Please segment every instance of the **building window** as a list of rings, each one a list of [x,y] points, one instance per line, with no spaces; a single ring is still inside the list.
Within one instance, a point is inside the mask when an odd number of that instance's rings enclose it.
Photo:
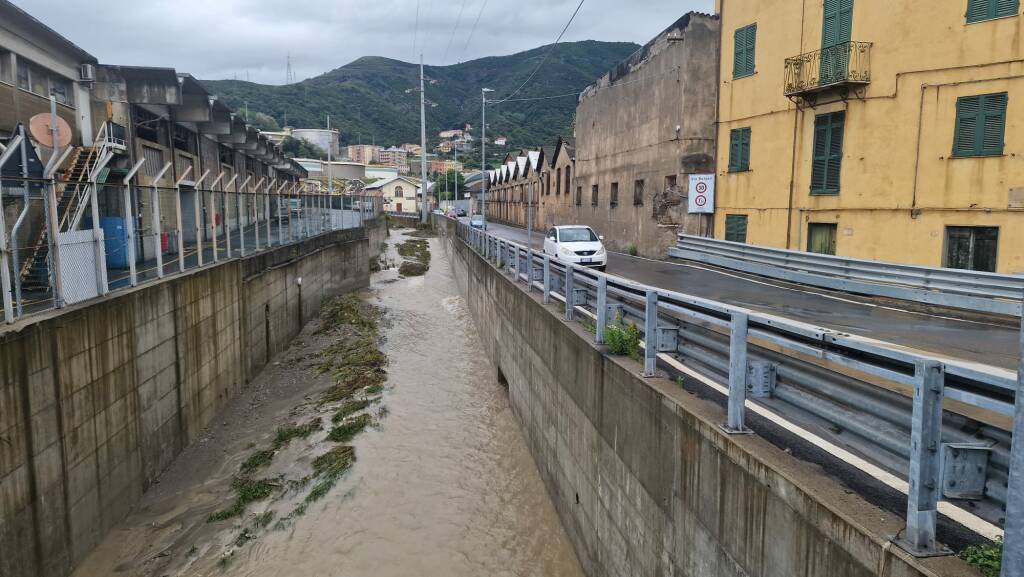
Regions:
[[[642,206],[644,203],[644,195],[645,181],[641,179],[634,182],[634,191],[633,202],[634,206]]]
[[[155,177],[163,169],[164,165],[163,153],[160,149],[147,146],[142,146],[142,153],[145,160],[144,166],[145,174],[151,178]]]
[[[757,27],[755,23],[736,30],[734,36],[734,80],[743,77],[753,75],[755,71],[755,51]]]
[[[968,0],[966,17],[967,23],[972,23],[1017,15],[1019,11],[1019,0]]]
[[[726,229],[725,234],[725,240],[733,242],[746,243],[747,233],[747,223],[748,219],[747,215],[743,215],[727,214],[725,224]]]
[[[808,226],[808,252],[827,255],[836,255],[836,241],[837,225],[834,223],[810,223]]]
[[[670,175],[665,177],[665,192],[675,192],[677,185],[677,175]]]
[[[591,206],[597,206],[599,199],[599,186],[595,183],[591,188],[592,197],[591,202]]]
[[[396,198],[403,198],[404,196],[404,191],[402,187],[400,186],[395,187],[394,196]]]
[[[998,241],[998,227],[980,227],[948,226],[946,230],[946,252],[944,265],[948,268],[987,272],[995,272]]]
[[[575,200],[575,205],[577,206],[581,206],[582,202],[582,186],[578,186],[576,189]]]
[[[845,116],[845,110],[816,116],[815,120],[813,158],[811,184],[811,195],[831,195],[838,194],[840,190],[840,178],[843,147]]]
[[[613,208],[617,207],[618,203],[619,183],[615,182],[611,184],[610,197],[610,207]]]
[[[132,108],[135,125],[135,134],[138,138],[165,145],[165,141],[161,138],[161,129],[163,125],[162,118],[144,109],[136,106]]]
[[[551,175],[549,171],[544,179],[545,185],[545,193],[544,191],[545,196],[550,196],[551,192]]]
[[[570,165],[565,168],[565,190],[568,195],[571,190],[571,173],[572,169]],[[579,202],[576,203],[579,205]]]
[[[50,77],[50,89],[55,98],[57,103],[69,106],[74,106],[72,83],[64,78],[54,77]]]
[[[31,83],[29,65],[25,60],[18,59],[17,66],[17,82],[18,88],[28,91],[31,90]]]
[[[175,125],[173,131],[173,137],[174,147],[179,150],[192,154],[197,154],[197,143],[195,133],[179,125]]]
[[[218,150],[219,162],[222,164],[232,166],[234,165],[234,153],[233,149],[228,146],[222,144],[218,146]]]
[[[562,190],[562,169],[558,168],[556,172],[557,176],[556,181],[556,195],[560,195]],[[568,193],[568,188],[567,191]]]
[[[957,100],[957,112],[953,155],[959,157],[986,156],[1003,155],[1004,137],[1008,97],[1007,93],[998,93],[985,95],[962,97]]]
[[[0,82],[4,82],[10,84],[14,82],[13,73],[13,66],[12,53],[0,49]]]
[[[732,172],[741,172],[749,170],[751,131],[751,127],[747,127],[730,130],[730,150],[728,171]]]

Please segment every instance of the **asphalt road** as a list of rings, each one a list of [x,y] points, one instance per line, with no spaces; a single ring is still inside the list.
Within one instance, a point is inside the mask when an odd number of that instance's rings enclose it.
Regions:
[[[617,253],[610,253],[607,272],[652,286],[720,301],[832,329],[872,338],[931,353],[1016,370],[1018,355],[1018,331],[1002,325],[939,316],[849,300],[836,296],[780,285],[766,279],[753,279],[709,269],[693,264],[645,259]],[[526,245],[526,230],[488,222],[489,233]],[[542,248],[543,235],[534,232],[533,247]]]

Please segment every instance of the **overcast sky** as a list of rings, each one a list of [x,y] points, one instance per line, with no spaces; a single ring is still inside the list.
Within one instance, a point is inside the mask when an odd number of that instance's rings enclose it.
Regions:
[[[449,64],[484,56],[509,54],[552,43],[577,6],[578,0],[248,0],[12,0],[17,5],[98,58],[101,63],[172,67],[204,79],[247,78],[255,82],[284,84],[288,53],[298,80],[329,71],[362,56],[377,55],[415,62],[421,50],[429,65]],[[689,10],[713,11],[713,0],[586,0],[563,41],[581,40],[630,41],[643,44]],[[478,27],[473,26],[483,8]]]

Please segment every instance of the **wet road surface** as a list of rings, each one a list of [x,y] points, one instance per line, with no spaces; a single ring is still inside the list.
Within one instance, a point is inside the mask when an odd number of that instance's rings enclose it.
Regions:
[[[842,298],[778,285],[766,280],[757,280],[679,262],[659,261],[634,257],[618,253],[610,253],[607,273],[660,288],[720,301],[824,327],[897,344],[902,346],[965,360],[1011,369],[1016,369],[1019,346],[1019,333],[1016,329],[995,324],[950,318],[851,301]],[[488,222],[489,233],[526,245],[527,240],[526,230]],[[533,246],[538,249],[542,247],[543,234],[533,233]]]

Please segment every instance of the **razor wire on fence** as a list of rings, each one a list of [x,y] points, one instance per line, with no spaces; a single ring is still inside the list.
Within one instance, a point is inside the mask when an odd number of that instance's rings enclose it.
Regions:
[[[4,301],[0,316],[6,324],[36,312],[78,303],[118,290],[229,259],[237,258],[335,231],[360,227],[380,216],[380,197],[330,196],[301,191],[296,183],[250,184],[236,192],[219,181],[217,188],[166,187],[105,183],[77,183],[25,178],[3,178],[0,182],[0,289]]]

